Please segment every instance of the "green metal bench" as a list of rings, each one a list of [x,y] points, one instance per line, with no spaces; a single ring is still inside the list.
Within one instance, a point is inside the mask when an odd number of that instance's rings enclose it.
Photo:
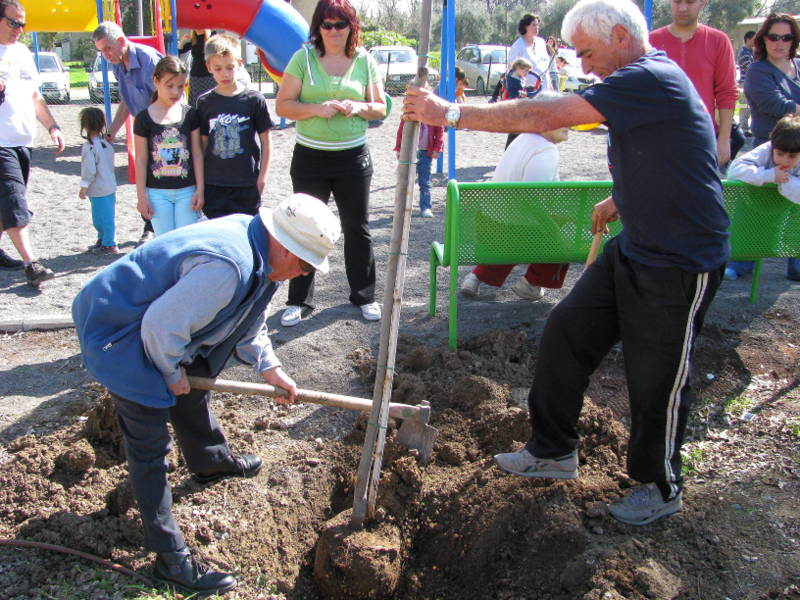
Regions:
[[[462,183],[452,180],[448,187],[445,219],[444,242],[432,242],[430,256],[429,315],[435,315],[437,294],[437,267],[450,267],[448,291],[449,347],[457,348],[458,288],[458,267],[464,265],[584,262],[592,244],[591,217],[594,205],[612,194],[612,183],[608,181],[574,182]],[[757,296],[762,258],[800,256],[800,207],[781,197],[774,185],[755,187],[734,180],[724,183],[725,207],[731,217],[731,260],[756,260],[750,299],[754,303]],[[609,223],[611,233],[604,237],[603,243],[622,229],[619,222]]]

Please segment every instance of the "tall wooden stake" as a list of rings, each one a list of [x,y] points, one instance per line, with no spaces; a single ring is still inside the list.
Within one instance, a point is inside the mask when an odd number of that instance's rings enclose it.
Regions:
[[[374,515],[388,420],[396,353],[413,198],[413,190],[418,139],[419,126],[418,122],[407,122],[403,131],[397,175],[393,224],[388,263],[386,273],[383,313],[373,402],[358,471],[350,526],[361,528]],[[428,79],[428,55],[430,44],[431,0],[423,0],[421,16],[421,35],[419,48],[417,77],[412,85],[422,86]]]

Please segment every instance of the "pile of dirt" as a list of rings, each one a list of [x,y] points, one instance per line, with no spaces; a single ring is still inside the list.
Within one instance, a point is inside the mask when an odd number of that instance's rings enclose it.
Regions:
[[[617,403],[624,375],[619,353],[611,353],[591,382],[596,397],[587,397],[579,424],[581,477],[575,481],[530,480],[507,475],[493,465],[492,454],[517,449],[529,436],[528,412],[522,407],[536,357],[522,334],[494,332],[463,342],[458,351],[418,346],[408,339],[400,340],[394,401],[414,403],[428,399],[434,408],[431,424],[440,430],[431,464],[419,465],[414,452],[396,444],[396,423],[390,422],[376,516],[364,530],[352,531],[348,525],[355,470],[360,455],[365,419],[340,439],[293,438],[288,409],[229,394],[216,394],[215,408],[235,450],[257,451],[266,459],[261,475],[251,480],[234,479],[206,487],[193,483],[179,453],[169,455],[176,516],[190,545],[217,566],[238,572],[242,582],[230,598],[341,598],[576,599],[591,600],[701,598],[797,598],[800,569],[796,501],[800,471],[796,437],[781,419],[768,419],[769,405],[757,420],[724,426],[725,411],[703,411],[707,444],[722,428],[740,437],[728,454],[733,462],[757,446],[761,456],[782,455],[756,474],[743,470],[730,482],[718,452],[702,477],[690,478],[685,511],[645,528],[621,526],[607,514],[606,505],[633,484],[625,474],[626,429],[608,400]],[[130,490],[109,396],[95,386],[92,409],[77,421],[46,437],[23,436],[11,442],[0,477],[0,536],[59,544],[111,559],[146,573],[139,516]],[[34,551],[1,548],[0,585],[8,598],[62,597],[106,598],[107,589],[87,579],[79,580],[79,591],[63,597],[64,583],[74,577],[75,559]],[[727,332],[711,331],[713,354],[701,345],[697,362],[703,366],[736,364],[724,351]],[[352,356],[354,368],[368,380],[376,366],[365,351]],[[797,375],[797,367],[772,361],[766,368],[782,375]],[[704,396],[713,391],[715,383],[702,373],[696,378]],[[742,561],[761,587],[743,585]],[[750,481],[767,473],[773,478],[764,490]],[[115,574],[104,579],[119,590],[125,580]],[[730,488],[747,480],[749,497]]]

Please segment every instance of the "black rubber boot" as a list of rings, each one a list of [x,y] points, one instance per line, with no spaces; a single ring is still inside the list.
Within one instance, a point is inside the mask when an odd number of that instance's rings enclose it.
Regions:
[[[158,553],[153,570],[153,577],[157,580],[185,592],[203,595],[218,594],[226,592],[236,586],[236,580],[231,574],[215,571],[194,558],[188,548],[179,551]]]
[[[262,465],[262,460],[259,456],[252,454],[245,454],[238,457],[231,456],[229,460],[218,465],[212,470],[205,473],[198,473],[194,475],[195,481],[202,484],[206,484],[214,482],[227,477],[253,477],[258,473]]]

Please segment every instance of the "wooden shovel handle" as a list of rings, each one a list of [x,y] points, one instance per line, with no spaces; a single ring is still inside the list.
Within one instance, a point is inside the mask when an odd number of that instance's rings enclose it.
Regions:
[[[285,390],[270,385],[229,380],[190,376],[188,380],[191,387],[197,389],[275,397],[284,397],[288,395]],[[371,400],[348,396],[302,389],[297,389],[297,397],[299,401],[360,411],[369,411],[373,408]],[[397,418],[405,419],[415,417],[419,412],[419,407],[405,404],[390,403],[390,416]]]
[[[602,231],[595,234],[591,245],[590,249],[584,268],[588,268],[596,259],[604,233]]]

